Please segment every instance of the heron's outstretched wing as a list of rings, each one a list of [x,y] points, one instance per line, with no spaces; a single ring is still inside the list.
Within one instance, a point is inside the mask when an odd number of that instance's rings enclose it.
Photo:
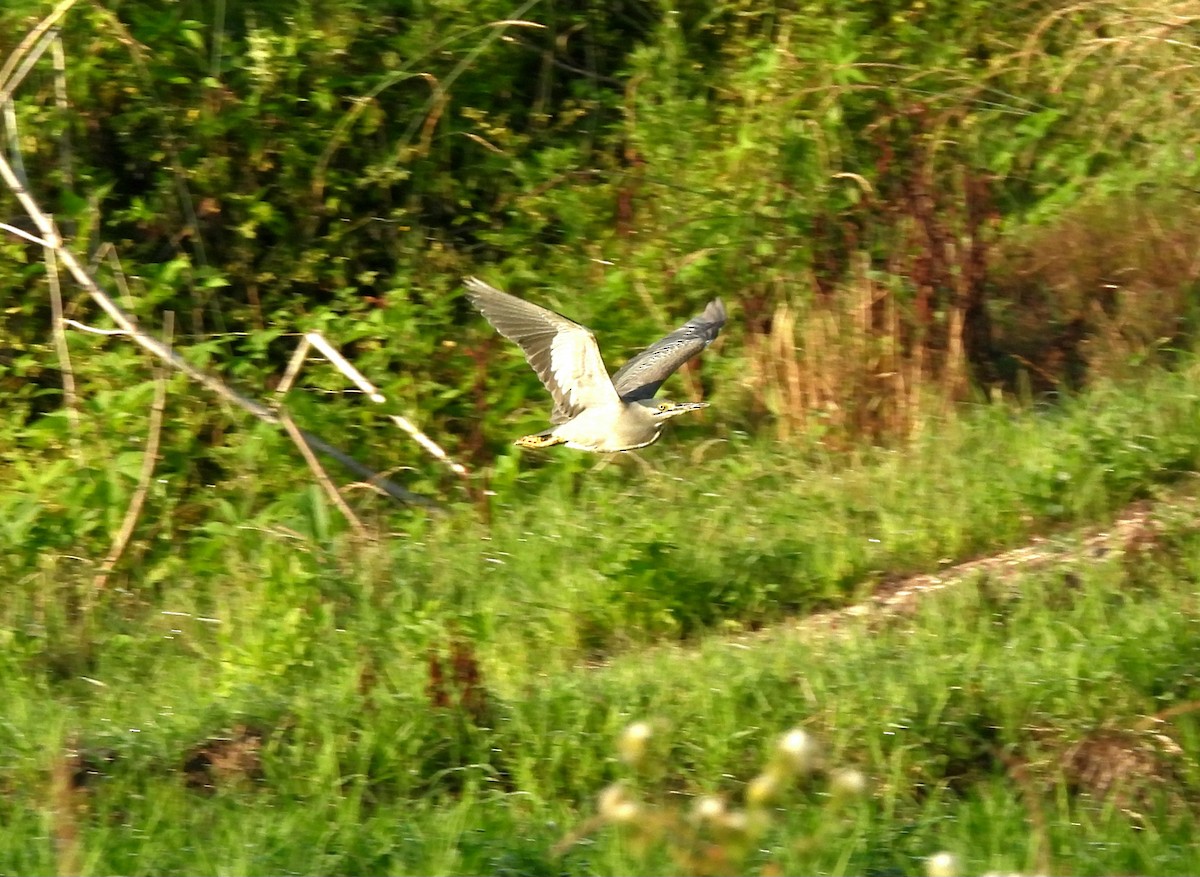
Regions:
[[[665,380],[687,361],[699,353],[716,338],[727,319],[726,308],[720,299],[715,299],[708,304],[703,312],[678,329],[636,355],[623,366],[612,378],[617,394],[626,402],[652,398]]]
[[[502,335],[519,345],[529,363],[552,395],[555,405],[550,421],[555,424],[563,423],[587,408],[617,402],[618,398],[591,331],[559,314],[508,294],[472,277],[464,280],[469,300]]]

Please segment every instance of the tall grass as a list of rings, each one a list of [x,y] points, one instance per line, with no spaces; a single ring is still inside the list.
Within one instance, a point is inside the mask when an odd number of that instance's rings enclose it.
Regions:
[[[924,856],[948,846],[977,868],[1034,868],[1046,858],[1074,872],[1187,870],[1196,748],[1190,712],[1147,727],[1141,719],[1200,698],[1194,671],[1196,548],[1189,518],[1169,514],[1143,554],[1079,558],[1023,579],[981,578],[925,603],[915,615],[822,633],[713,637],[854,599],[877,582],[1011,544],[1047,527],[1101,520],[1124,502],[1186,482],[1197,461],[1198,369],[1151,373],[1139,388],[1100,387],[1051,409],[986,405],[937,421],[906,446],[847,456],[734,436],[707,448],[685,433],[633,468],[560,456],[551,471],[519,473],[493,497],[488,524],[467,504],[439,517],[377,518],[395,537],[367,546],[344,534],[317,491],[231,503],[221,495],[251,481],[275,453],[269,442],[208,494],[204,524],[164,507],[155,539],[97,595],[78,557],[89,549],[86,527],[72,544],[46,541],[50,521],[87,519],[67,475],[3,494],[14,509],[36,496],[34,514],[3,516],[17,549],[3,558],[10,587],[0,609],[0,678],[6,694],[0,803],[10,828],[0,846],[4,870],[307,871],[668,873],[670,850],[599,829],[555,862],[549,851],[594,814],[594,796],[617,777],[615,739],[631,720],[652,719],[670,742],[648,800],[670,807],[679,794],[719,794],[736,803],[777,733],[798,724],[822,742],[830,764],[865,771],[871,794],[831,815],[801,788],[746,867],[798,871],[920,870]]]
[[[353,574],[332,558],[289,566],[273,543],[260,544],[258,569],[237,561],[143,598],[147,610],[135,626],[97,618],[86,664],[65,665],[62,630],[39,642],[23,614],[5,616],[8,643],[0,669],[6,692],[1,806],[8,828],[0,845],[4,870],[44,872],[77,860],[83,872],[154,872],[679,873],[666,847],[641,845],[623,829],[588,825],[599,791],[628,772],[617,764],[619,734],[634,719],[651,719],[662,744],[641,788],[648,807],[690,809],[693,795],[717,795],[736,807],[782,730],[798,725],[820,743],[826,768],[855,768],[869,778],[865,795],[826,807],[823,782],[787,793],[746,867],[767,873],[920,872],[932,851],[953,849],[973,874],[988,870],[1183,873],[1194,866],[1197,724],[1187,709],[1156,723],[1143,718],[1200,699],[1194,592],[1200,573],[1193,521],[1166,511],[1154,539],[1136,554],[1066,551],[1064,562],[1033,574],[979,578],[925,599],[913,614],[819,628],[787,628],[626,653],[589,668],[546,628],[552,610],[510,581],[489,612],[478,612],[488,579],[425,582],[423,606],[412,606],[421,576],[380,575],[368,556]],[[576,605],[554,607],[565,630]],[[442,661],[442,682],[431,671],[431,653]],[[550,850],[572,836],[559,861]]]

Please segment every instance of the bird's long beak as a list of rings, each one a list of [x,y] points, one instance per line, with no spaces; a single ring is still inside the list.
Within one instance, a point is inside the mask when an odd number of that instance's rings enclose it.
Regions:
[[[692,411],[708,408],[710,403],[704,402],[679,402],[674,404],[673,407],[666,412],[668,416],[672,417]]]

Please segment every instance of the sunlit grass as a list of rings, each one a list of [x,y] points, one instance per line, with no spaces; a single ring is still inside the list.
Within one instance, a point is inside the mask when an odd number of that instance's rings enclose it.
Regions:
[[[1,561],[11,584],[0,607],[0,684],[6,695],[0,745],[14,756],[0,767],[0,871],[50,872],[75,858],[86,872],[676,873],[670,851],[600,828],[552,852],[597,813],[596,795],[624,774],[620,734],[632,721],[650,721],[664,748],[646,799],[685,806],[698,794],[741,802],[780,732],[797,727],[820,743],[826,768],[861,771],[867,792],[830,816],[819,785],[786,798],[748,868],[800,873],[923,872],[927,856],[948,849],[970,874],[990,870],[1181,873],[1200,866],[1194,852],[1197,727],[1189,712],[1152,728],[1172,744],[1132,762],[1162,781],[1123,790],[1097,788],[1076,763],[1096,735],[1114,734],[1137,754],[1145,717],[1200,698],[1197,606],[1200,544],[1187,514],[1164,511],[1155,537],[1142,553],[1086,554],[1010,580],[980,577],[926,599],[911,617],[850,621],[831,631],[770,623],[852,600],[873,582],[1011,545],[1048,528],[1101,521],[1130,499],[1182,489],[1199,453],[1197,373],[1155,374],[1135,390],[1102,389],[1047,411],[988,406],[934,424],[911,446],[841,457],[732,436],[698,454],[687,432],[643,455],[652,468],[553,457],[492,499],[489,524],[467,504],[430,519],[380,518],[382,540],[356,545],[310,490],[223,512],[216,487],[204,522],[177,525],[170,549],[144,545],[141,561],[94,595],[86,565],[55,536],[37,550],[47,518],[8,518],[13,536],[34,541]],[[62,521],[87,519],[88,508],[70,504],[69,473],[32,493],[28,482],[0,496],[10,510],[34,495]],[[225,773],[196,761],[204,753],[233,762]],[[64,767],[80,788],[55,789]]]

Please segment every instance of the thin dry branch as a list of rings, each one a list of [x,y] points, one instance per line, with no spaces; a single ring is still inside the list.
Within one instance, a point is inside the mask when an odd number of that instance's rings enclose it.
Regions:
[[[158,366],[155,370],[155,395],[151,407],[147,440],[137,484],[121,526],[110,550],[93,581],[93,586],[97,591],[104,588],[112,571],[127,547],[144,505],[158,457],[167,387],[166,372]],[[169,340],[173,333],[173,316],[169,311],[164,323],[164,336]]]
[[[551,848],[550,853],[552,857],[559,858],[565,855],[573,847],[586,839],[605,825],[605,820],[597,814],[585,820],[578,826],[569,831]]]
[[[63,0],[35,26],[17,46],[0,69],[0,101],[7,101],[24,76],[19,77],[14,74],[25,56],[78,0]]]
[[[52,33],[52,57],[55,75],[54,80],[56,110],[62,127],[58,136],[60,165],[63,176],[62,185],[69,188],[73,185],[73,152],[69,126],[65,124],[68,117],[69,109],[67,89],[65,52],[60,32],[56,31]]]
[[[16,111],[14,103],[10,98],[5,97],[0,100],[0,109],[3,113],[4,129],[6,136],[8,152],[12,156],[14,171],[20,180],[25,180],[26,176],[20,149]]]
[[[301,336],[300,341],[293,353],[288,365],[276,387],[275,393],[280,400],[289,392],[306,360],[310,344],[306,336]]]
[[[63,324],[87,333],[104,336],[118,336],[126,334],[124,330],[118,329],[106,329],[90,326],[73,319],[63,319]]]
[[[110,317],[121,331],[162,362],[182,372],[222,398],[247,411],[262,421],[282,427],[281,419],[266,406],[238,393],[216,378],[193,366],[167,346],[146,333],[102,290],[94,276],[66,245],[51,216],[42,210],[28,190],[20,164],[20,150],[13,148],[12,160],[0,153],[0,178],[10,189],[38,230],[40,238],[5,224],[0,227],[22,238],[41,245],[59,262],[65,266],[75,280]],[[78,0],[62,0],[22,40],[0,68],[0,108],[5,114],[7,135],[17,144],[17,122],[11,96],[39,56],[51,46],[57,71],[56,88],[60,109],[65,109],[65,65],[58,36],[52,29]],[[397,501],[432,507],[431,501],[398,485],[307,431],[298,431],[307,446],[335,459],[345,467]],[[190,216],[190,198],[184,197],[184,206]],[[135,60],[141,61],[140,55],[134,43]],[[177,173],[177,183],[182,184],[182,175]],[[67,323],[59,317],[59,327]]]
[[[119,254],[110,242],[104,241],[97,248],[89,266],[89,271],[94,274],[98,271],[101,264],[106,261],[110,263],[113,280],[121,293],[121,300],[127,308],[132,308],[134,304],[134,299],[129,287]]]
[[[9,100],[17,88],[40,59],[58,40],[58,29],[54,28],[47,32],[28,55],[20,66],[10,77],[10,84],[6,84],[3,93],[4,100]]]
[[[385,404],[388,400],[374,385],[318,333],[312,332],[305,335],[280,388],[283,393],[290,385],[309,346],[315,348],[376,404]],[[455,474],[462,478],[469,478],[468,470],[449,456],[446,452],[414,424],[402,415],[388,414],[387,416],[416,442],[436,459],[445,464]]]
[[[44,260],[49,290],[51,308],[52,334],[61,373],[64,401],[66,406],[72,450],[77,460],[82,462],[83,456],[81,438],[81,417],[69,349],[66,338],[60,281],[56,256],[53,248],[46,246],[44,250]]]
[[[49,242],[39,237],[7,223],[0,222],[0,229],[23,239],[31,243],[48,248],[50,247]]]
[[[52,311],[52,333],[61,371],[64,400],[70,429],[70,440],[76,459],[82,462],[81,416],[69,348],[66,338],[61,290],[57,259],[53,248],[47,245],[43,250]],[[65,120],[68,109],[65,58],[60,32],[55,28],[48,31],[42,42],[50,41],[54,70],[55,104],[60,120]],[[64,186],[70,188],[73,176],[69,129],[64,125],[58,137],[58,145]],[[13,101],[7,100],[9,107]]]
[[[305,441],[299,429],[286,411],[280,410],[279,415],[282,424],[296,445],[311,471],[330,499],[348,521],[358,537],[368,541],[371,537],[365,527],[345,501]]]
[[[62,239],[50,216],[42,209],[22,183],[5,156],[0,155],[0,180],[8,187],[34,223],[45,245],[49,246],[76,281],[125,334],[140,346],[171,367],[180,371],[215,394],[267,423],[282,427],[277,415],[264,405],[237,392],[215,377],[200,370],[155,338],[145,333],[132,318],[113,302]],[[398,485],[311,433],[302,430],[301,434],[309,447],[335,459],[342,465],[398,501],[431,507],[435,503]]]

